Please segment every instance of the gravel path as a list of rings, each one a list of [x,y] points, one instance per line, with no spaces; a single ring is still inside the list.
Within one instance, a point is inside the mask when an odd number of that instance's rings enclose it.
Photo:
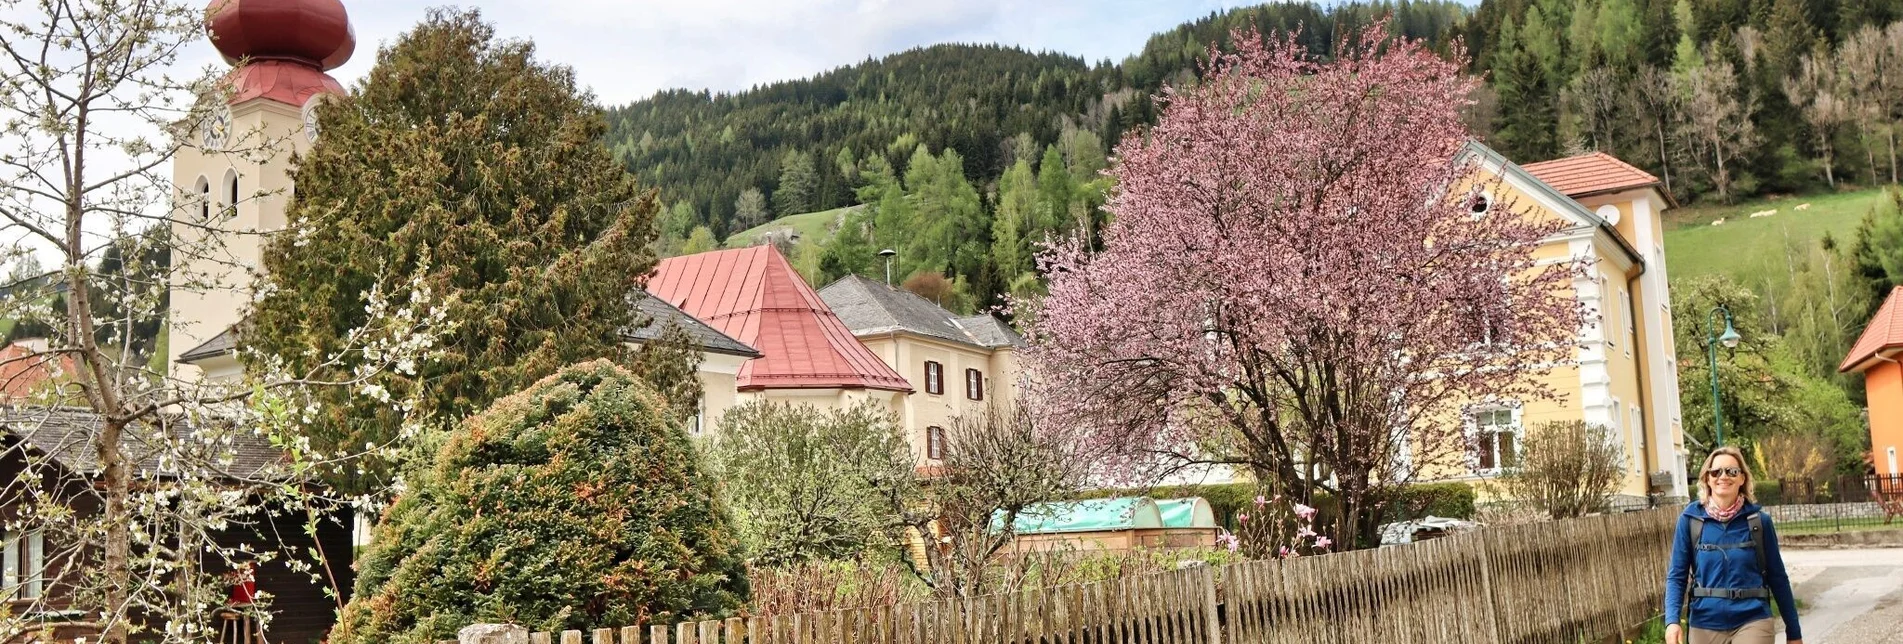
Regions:
[[[1807,644],[1903,644],[1903,549],[1825,550],[1787,550],[1783,552],[1787,570],[1796,586],[1796,592],[1806,607],[1802,615]],[[1781,633],[1778,642],[1785,642]]]

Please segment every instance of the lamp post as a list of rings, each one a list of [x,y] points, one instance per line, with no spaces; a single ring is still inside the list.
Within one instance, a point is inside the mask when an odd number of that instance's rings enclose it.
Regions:
[[[892,281],[891,270],[891,265],[892,257],[896,255],[896,251],[891,248],[880,250],[878,254],[885,259],[886,285],[890,286]]]
[[[1711,385],[1714,410],[1714,448],[1724,445],[1723,434],[1722,407],[1717,366],[1717,350],[1720,345],[1727,349],[1733,349],[1741,342],[1741,336],[1735,329],[1731,312],[1725,305],[1720,304],[1708,314],[1707,345],[1710,362]],[[1723,313],[1724,328],[1723,333],[1713,336],[1719,313]]]

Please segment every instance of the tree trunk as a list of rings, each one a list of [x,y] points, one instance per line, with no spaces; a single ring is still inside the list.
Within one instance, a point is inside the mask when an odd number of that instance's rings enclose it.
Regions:
[[[106,644],[126,644],[129,638],[128,620],[130,616],[128,606],[131,577],[130,565],[131,543],[130,511],[127,505],[130,486],[128,465],[119,446],[124,427],[119,421],[108,421],[101,433],[97,452],[103,471],[103,482],[106,489],[105,515],[107,530],[101,576],[106,582],[107,627],[100,640]]]
[[[1877,173],[1877,162],[1874,153],[1875,148],[1871,144],[1868,122],[1860,115],[1857,120],[1859,131],[1859,140],[1866,151],[1871,185],[1876,185],[1879,181]]]

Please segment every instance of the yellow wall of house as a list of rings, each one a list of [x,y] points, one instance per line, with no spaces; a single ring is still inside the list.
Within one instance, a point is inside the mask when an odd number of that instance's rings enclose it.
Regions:
[[[1610,222],[1618,238],[1553,209],[1568,205],[1523,189],[1509,181],[1494,183],[1487,176],[1478,180],[1494,203],[1536,217],[1573,222],[1569,229],[1548,239],[1533,255],[1542,265],[1583,257],[1593,260],[1587,275],[1574,280],[1569,293],[1590,310],[1589,325],[1581,331],[1574,360],[1554,366],[1537,376],[1556,396],[1549,400],[1516,401],[1520,431],[1545,422],[1581,420],[1607,429],[1609,438],[1622,447],[1626,472],[1616,493],[1643,497],[1651,487],[1650,473],[1666,472],[1666,494],[1684,494],[1684,488],[1673,489],[1669,480],[1684,481],[1682,424],[1678,408],[1676,366],[1671,347],[1671,321],[1659,215],[1666,203],[1651,189],[1590,198],[1577,204]],[[1420,479],[1462,480],[1484,484],[1490,475],[1474,473],[1463,458],[1461,463],[1417,463]],[[1620,241],[1640,257],[1636,263]],[[1465,427],[1466,418],[1450,421]]]
[[[939,466],[943,461],[928,458],[927,437],[930,427],[949,428],[955,417],[982,412],[990,404],[1006,405],[1015,400],[1017,369],[1015,351],[1008,349],[992,350],[901,332],[862,336],[860,340],[891,367],[905,377],[914,391],[898,399],[895,406],[900,416],[903,429],[922,466]],[[938,394],[929,393],[925,370],[927,360],[943,365],[943,391]],[[983,381],[983,400],[974,400],[966,394],[966,369],[976,369]]]

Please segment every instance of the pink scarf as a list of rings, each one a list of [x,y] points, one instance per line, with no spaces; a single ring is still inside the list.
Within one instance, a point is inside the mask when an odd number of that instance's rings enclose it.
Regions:
[[[1741,510],[1743,506],[1743,497],[1739,494],[1734,500],[1730,506],[1725,508],[1719,508],[1713,505],[1715,499],[1707,500],[1706,505],[1707,514],[1710,518],[1719,522],[1726,522],[1735,517]]]

